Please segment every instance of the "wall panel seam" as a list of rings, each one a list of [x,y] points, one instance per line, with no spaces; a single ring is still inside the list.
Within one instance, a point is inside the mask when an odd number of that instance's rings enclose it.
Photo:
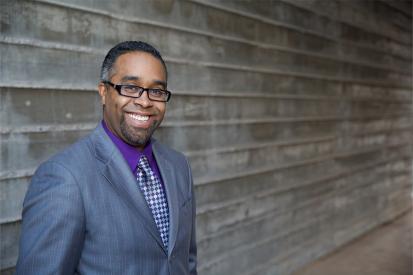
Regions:
[[[241,171],[236,174],[224,175],[220,175],[212,177],[211,176],[205,177],[206,176],[197,178],[195,182],[197,186],[209,184],[214,182],[218,182],[230,180],[266,173],[289,168],[299,167],[307,165],[321,162],[326,161],[334,161],[334,159],[346,158],[357,155],[378,152],[391,149],[404,147],[411,146],[412,143],[403,143],[399,144],[394,144],[383,146],[375,146],[375,148],[369,148],[369,151],[366,150],[362,152],[358,151],[351,152],[353,154],[347,153],[344,155],[339,153],[331,154],[315,158],[310,158],[306,160],[300,161],[296,161],[281,165],[275,166],[270,166],[252,169],[248,171]]]
[[[166,121],[162,123],[161,127],[190,127],[215,126],[245,124],[254,124],[261,123],[259,124],[275,123],[314,122],[343,121],[372,120],[394,118],[401,118],[410,116],[412,112],[398,112],[377,116],[369,115],[371,116],[311,116],[289,117],[269,117],[265,118],[263,117],[255,119],[225,119],[207,120],[201,121],[197,120],[177,121]],[[11,134],[41,133],[50,132],[58,132],[91,130],[95,128],[98,122],[93,122],[91,123],[77,123],[59,124],[53,123],[37,125],[30,125],[15,127],[17,126],[0,126],[0,135]]]
[[[189,1],[203,5],[209,7],[248,18],[278,27],[278,26],[290,29],[302,33],[320,37],[326,39],[336,42],[347,43],[354,44],[352,45],[363,47],[364,44],[358,43],[343,39],[333,36],[323,34],[316,31],[310,30],[297,26],[287,23],[276,20],[271,19],[265,16],[257,15],[253,13],[229,8],[224,6],[208,2],[204,0],[189,0]],[[341,22],[336,20],[336,18],[330,18],[330,20],[336,22],[340,24],[346,24],[355,27],[364,31],[372,33],[386,39],[390,39],[398,43],[403,44],[402,46],[409,50],[411,45],[407,45],[402,41],[394,40],[394,38],[386,36],[380,33],[377,33],[371,30],[362,29],[360,26],[355,25],[353,26],[347,22]],[[329,17],[315,12],[311,10],[305,9],[319,16],[325,17],[329,18]],[[284,2],[290,5],[292,3]],[[377,50],[377,48],[372,47],[372,48]],[[294,6],[300,8],[300,6]],[[370,48],[372,46],[366,46]],[[387,54],[389,52],[385,51]]]
[[[260,149],[270,147],[281,147],[314,143],[319,143],[319,142],[335,140],[338,137],[335,135],[327,135],[325,136],[319,136],[311,138],[295,138],[281,141],[263,142],[251,142],[245,145],[229,146],[215,148],[211,148],[199,150],[187,151],[185,153],[186,156],[190,157],[205,156],[217,154],[231,153],[248,150]]]
[[[389,0],[378,0],[383,4],[384,4],[394,10],[400,13],[401,13],[407,17],[409,18],[406,18],[412,20],[412,14],[407,12],[407,11],[403,9],[399,9],[398,7],[392,5],[387,1]]]
[[[291,186],[285,189],[279,188],[278,187],[269,189],[268,190],[255,192],[241,198],[230,200],[220,204],[214,203],[214,207],[208,207],[208,206],[199,208],[196,215],[200,215],[211,211],[215,211],[244,201],[252,196],[265,196],[288,192],[294,189],[298,189],[307,187],[311,185],[327,181],[330,181],[342,177],[347,177],[354,174],[365,170],[377,168],[377,166],[387,165],[395,161],[411,159],[407,157],[394,157],[394,158],[369,164],[351,169],[346,169],[346,171],[340,171],[336,173],[326,176],[311,180],[309,180],[303,184],[298,184],[294,186]],[[21,220],[21,216],[16,216],[9,218],[0,218],[0,224],[4,224],[17,222]],[[260,219],[261,214],[251,218],[255,219]],[[207,234],[203,239],[209,238],[211,234]],[[263,214],[265,217],[266,213]]]
[[[246,221],[241,224],[235,223],[231,225],[225,225],[220,229],[214,232],[209,233],[197,240],[200,242],[218,237],[220,235],[239,229],[246,227],[263,220],[268,219],[268,217],[276,215],[285,215],[294,211],[305,208],[306,206],[315,202],[320,201],[320,197],[315,197],[317,198],[312,198],[299,205],[295,205],[288,209],[288,211],[284,210],[280,210],[268,209],[268,211],[259,214],[254,216],[249,216]],[[359,188],[364,188],[367,186],[375,185],[377,183],[377,179],[372,179],[362,185],[355,186]],[[337,193],[337,190],[334,190],[322,196],[326,199]],[[289,191],[287,190],[278,192],[270,189],[268,195],[273,195],[279,193],[284,193]],[[356,192],[353,190],[347,190],[343,189],[341,194],[351,194],[351,192]],[[250,197],[244,197],[243,200],[239,200],[238,204],[244,202]],[[309,187],[308,185],[304,185],[303,188]],[[345,175],[346,178],[349,175]]]
[[[316,31],[310,30],[297,26],[287,23],[276,20],[271,19],[265,16],[259,15],[252,13],[244,11],[233,9],[220,5],[203,0],[188,0],[191,2],[197,3],[202,5],[224,11],[230,13],[256,20],[268,24],[275,26],[278,26],[294,30],[295,31],[320,37],[326,39],[337,42],[346,42],[353,43],[350,41],[338,38],[333,36],[322,34]],[[405,44],[403,41],[394,40],[394,38],[388,37],[380,33],[377,33],[371,30],[367,30],[363,29],[359,26],[352,26],[358,28],[364,31],[369,32],[387,39],[392,39],[398,43]],[[348,22],[341,22],[336,20],[336,18],[329,18],[333,21],[339,23],[347,24],[351,26]],[[317,14],[320,16],[327,17],[327,16],[321,14]],[[406,48],[408,48],[412,45],[406,45]],[[312,12],[317,15],[314,11],[310,11]],[[288,1],[287,4],[291,5]]]
[[[350,78],[322,75],[318,73],[306,73],[261,67],[257,67],[245,65],[238,65],[225,63],[201,61],[196,61],[189,59],[167,57],[163,57],[165,61],[181,65],[197,66],[202,67],[207,67],[230,70],[251,72],[258,73],[277,75],[291,76],[299,78],[323,80],[329,81],[340,82],[355,83],[385,87],[410,88],[411,84],[403,84],[399,81],[393,80],[390,82],[371,79],[369,80],[365,80],[361,78]],[[11,40],[8,37],[8,43],[12,44],[11,41],[17,45],[24,45],[50,49],[64,50],[62,43],[56,48],[50,46],[56,44],[52,42],[39,41],[25,39],[23,40]],[[70,51],[82,52],[84,47],[81,48],[77,47],[70,47]],[[91,48],[86,52],[90,54]],[[0,43],[5,42],[1,40],[0,36]],[[34,42],[36,43],[27,44],[30,42]],[[411,82],[410,77],[409,80]]]
[[[277,257],[272,259],[265,263],[253,267],[253,269],[244,272],[238,275],[254,275],[263,273],[267,272],[269,267],[280,266],[284,262],[288,262],[290,258],[295,258],[298,253],[304,249],[308,249],[309,250],[313,248],[315,243],[320,240],[311,240],[301,244],[294,249],[290,251],[285,255],[281,257]],[[322,256],[333,252],[355,238],[357,238],[357,235],[349,240],[344,240],[339,243],[338,244],[336,240],[333,247],[332,245],[327,251],[322,251],[322,253],[313,258],[311,258],[312,260],[317,259]],[[388,221],[375,220],[370,224],[368,228],[373,228],[382,224],[384,224]],[[366,219],[371,216],[375,214],[373,211],[372,213],[368,213],[359,218],[361,219]],[[359,234],[369,231],[370,230],[365,230],[367,231],[359,232]],[[404,214],[407,210],[406,209],[402,211]],[[395,219],[393,217],[391,220]]]
[[[225,254],[213,259],[206,263],[204,263],[200,266],[200,270],[204,269],[209,268],[209,266],[217,264],[217,262],[221,262],[227,258],[232,257],[237,254],[244,251],[246,252],[254,248],[258,247],[267,243],[270,243],[274,241],[283,237],[287,237],[301,231],[310,225],[311,226],[317,225],[327,221],[334,216],[334,213],[328,213],[313,219],[309,222],[300,225],[292,230],[278,234],[272,235],[271,237],[267,237],[253,243],[246,244],[242,244],[235,249],[232,249],[230,253]],[[371,216],[372,213],[366,213],[366,214],[358,218],[358,220],[366,220],[367,217]],[[376,223],[383,223],[378,220],[376,220],[369,226],[372,227],[376,226]],[[283,256],[276,256],[276,259],[280,260],[286,257],[285,255]],[[289,256],[295,253],[288,253]],[[301,246],[295,249],[300,249]],[[273,261],[274,259],[270,260]]]
[[[189,33],[197,35],[206,36],[224,40],[246,44],[256,47],[300,54],[339,61],[342,62],[351,63],[373,67],[380,67],[389,68],[385,66],[378,66],[377,64],[344,58],[339,59],[335,56],[319,54],[309,51],[297,49],[289,47],[253,41],[230,35],[222,35],[217,33],[199,30],[191,28],[179,26],[178,25],[162,23],[150,20],[139,18],[125,17],[120,15],[116,15],[100,10],[89,8],[60,3],[48,0],[37,0],[37,2],[42,2],[48,4],[64,7],[100,15],[108,16],[115,19],[127,22],[143,24],[163,28]],[[328,39],[338,44],[343,43],[348,43],[356,47],[363,48],[370,50],[379,52],[383,54],[389,55],[402,60],[409,60],[409,57],[396,55],[384,49],[380,49],[370,46],[355,42],[348,41],[346,40],[323,37],[322,33],[317,35],[323,38]],[[308,30],[303,29],[299,32],[305,32]]]
[[[376,161],[372,163],[365,164],[360,166],[348,169],[337,171],[328,175],[324,175],[320,177],[313,179],[303,181],[298,184],[293,185],[286,188],[278,187],[267,189],[263,191],[258,191],[254,192],[242,197],[238,197],[235,199],[227,200],[221,203],[210,203],[197,208],[197,214],[204,214],[209,212],[214,211],[234,205],[240,203],[244,201],[248,198],[258,196],[263,196],[275,194],[285,193],[294,190],[310,186],[319,183],[331,181],[342,177],[346,177],[354,175],[354,174],[379,167],[379,166],[388,165],[396,161],[407,160],[411,160],[411,156],[402,156],[404,155],[395,157],[383,160]],[[290,166],[288,167],[273,169],[273,171],[281,170],[291,168],[294,166]]]
[[[384,102],[389,103],[412,104],[406,100],[411,100],[411,98],[399,99],[391,99],[383,97],[361,96],[357,95],[353,96],[349,95],[332,95],[328,96],[322,95],[295,94],[279,93],[274,93],[274,94],[251,91],[251,93],[228,92],[225,90],[221,90],[224,92],[217,92],[202,90],[195,91],[183,90],[173,90],[173,95],[182,96],[207,97],[217,97],[240,98],[252,98],[256,99],[265,98],[285,100],[303,100],[326,101],[346,101],[348,100],[356,102],[362,102],[366,101],[371,102]],[[39,90],[39,92],[47,90],[56,92],[75,91],[89,92],[98,93],[96,88],[64,86],[60,85],[58,86],[30,85],[23,83],[0,83],[0,88],[22,89]],[[411,93],[410,89],[390,90],[390,92],[396,92],[403,91],[408,92],[411,97]]]
[[[20,214],[19,216],[15,216],[6,218],[0,218],[0,226],[12,223],[20,222],[22,217],[21,216]]]
[[[28,169],[21,169],[5,170],[1,170],[0,173],[0,181],[15,179],[22,178],[27,178],[31,177],[34,173],[36,169],[37,168],[30,168]]]
[[[302,225],[298,227],[293,230],[286,232],[281,233],[283,234],[275,234],[264,238],[260,240],[253,243],[243,244],[236,248],[231,250],[224,254],[210,260],[199,265],[199,270],[200,272],[215,265],[219,265],[220,262],[226,261],[227,258],[233,257],[242,253],[243,252],[247,252],[252,250],[263,245],[271,243],[278,239],[289,236],[289,235],[296,234],[301,231],[305,230],[308,226],[320,224],[321,223],[327,221],[331,214],[326,214],[321,217],[317,218],[306,224]],[[280,257],[281,254],[276,257],[276,258]]]
[[[308,11],[319,16],[328,18],[331,20],[345,24],[355,28],[357,28],[366,32],[369,32],[382,37],[382,38],[392,40],[402,45],[406,46],[406,48],[411,48],[412,44],[407,44],[407,43],[403,41],[397,40],[396,41],[394,37],[391,37],[372,29],[366,29],[362,28],[362,26],[355,24],[351,24],[350,22],[346,21],[337,21],[337,18],[333,17],[329,14],[326,14],[302,5],[298,4],[297,5],[294,1],[290,1],[280,0],[287,4],[292,5],[301,9],[307,10]]]
[[[183,153],[189,157],[207,154],[231,152],[244,150],[245,148],[250,149],[262,148],[268,146],[286,146],[296,144],[301,141],[305,140],[310,143],[310,140],[315,141],[329,140],[334,138],[334,136],[327,136],[325,137],[319,137],[311,139],[295,139],[287,141],[281,142],[274,142],[262,144],[256,144],[256,146],[250,144],[246,146],[237,148],[231,147],[224,147],[216,149],[203,150],[193,151],[187,151]],[[35,167],[30,169],[24,169],[4,171],[0,171],[0,180],[4,180],[18,178],[31,177],[36,169]]]
[[[411,100],[411,97],[404,99],[393,99],[394,96],[388,95],[387,98],[382,96],[380,97],[358,96],[340,95],[325,96],[321,95],[293,94],[282,93],[274,94],[251,91],[252,92],[226,92],[226,90],[221,90],[224,92],[209,92],[205,90],[200,91],[178,90],[173,90],[172,96],[183,96],[206,97],[244,98],[250,98],[259,99],[264,98],[286,100],[295,100],[334,101],[375,102],[380,102],[404,104],[412,104],[405,100]],[[0,83],[0,88],[22,89],[39,90],[39,92],[47,90],[55,92],[68,91],[73,91],[92,92],[97,94],[97,89],[95,88],[82,87],[64,86],[61,85],[57,86],[31,85],[23,83]],[[410,93],[409,96],[411,96],[411,91],[408,89],[403,90],[391,91],[390,92],[404,91]]]
[[[347,158],[354,155],[370,153],[381,149],[402,147],[410,145],[413,143],[404,143],[400,144],[390,144],[385,147],[379,146],[373,146],[373,148],[364,148],[361,152],[359,149],[350,151],[326,155],[319,157],[307,159],[308,160],[294,162],[279,166],[261,169],[254,169],[254,171],[248,171],[241,175],[227,175],[223,178],[216,179],[201,177],[198,182],[200,185],[223,180],[246,176],[268,172],[275,170],[290,168],[297,166],[301,166],[336,158]],[[285,141],[261,144],[257,143],[255,147],[254,145],[236,148],[232,147],[228,148],[224,147],[215,149],[219,152],[208,152],[208,150],[190,151],[182,152],[189,157],[197,156],[201,156],[218,153],[230,153],[238,151],[258,149],[268,147],[278,146],[281,147],[296,145],[299,139],[295,139],[291,141]],[[31,177],[37,168],[30,168],[28,169],[19,169],[0,171],[0,181],[21,178]],[[332,140],[335,138],[329,137],[312,138],[313,142],[318,142],[328,140]],[[299,143],[300,145],[303,144],[312,143],[308,138],[307,142]]]
[[[276,188],[268,189],[265,191],[260,191],[249,194],[255,196],[260,196],[260,192],[262,196],[288,192],[292,189],[298,189],[307,187],[311,185],[326,181],[333,180],[342,176],[345,177],[364,170],[373,169],[378,166],[387,165],[395,161],[410,159],[410,158],[403,157],[401,158],[394,158],[389,160],[383,161],[379,161],[375,163],[367,165],[364,167],[359,167],[327,176],[318,179],[310,180],[303,184],[298,185],[285,189]],[[214,203],[214,207],[200,207],[198,211],[197,210],[197,215],[201,215],[210,211],[214,211],[242,202],[251,197],[252,196],[243,196],[242,198],[238,198],[233,200],[229,200],[224,203],[220,204]],[[21,215],[16,216],[5,218],[0,218],[0,223],[1,225],[9,223],[13,223],[21,221]],[[273,212],[269,212],[258,216],[250,217],[251,218],[247,223],[252,223],[256,220],[264,219]],[[222,233],[222,231],[217,232],[209,234],[203,236],[199,241],[210,238],[217,234]],[[407,170],[402,173],[397,173],[403,175],[411,172]],[[350,192],[352,190],[347,190]],[[280,214],[284,212],[280,212]]]

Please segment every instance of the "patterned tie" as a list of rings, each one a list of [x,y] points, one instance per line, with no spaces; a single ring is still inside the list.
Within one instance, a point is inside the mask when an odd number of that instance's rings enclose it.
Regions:
[[[166,249],[168,248],[169,228],[169,210],[165,192],[163,190],[162,184],[158,178],[151,169],[148,161],[147,157],[143,155],[140,159],[138,164],[137,175],[137,181],[142,192],[151,211],[160,234],[161,238]]]

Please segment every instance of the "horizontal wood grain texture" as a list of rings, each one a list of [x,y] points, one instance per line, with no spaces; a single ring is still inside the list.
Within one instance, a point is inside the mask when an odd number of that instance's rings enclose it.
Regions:
[[[291,29],[284,25],[270,25],[265,28],[268,33],[262,36],[278,38],[289,37],[285,42],[276,41],[263,44],[262,40],[254,44],[250,37],[245,38],[239,33],[235,33],[233,39],[228,39],[228,36],[222,36],[222,26],[219,32],[200,32],[195,28],[189,28],[196,23],[190,21],[177,24],[175,20],[161,24],[156,24],[152,21],[140,21],[132,16],[129,21],[122,17],[117,18],[115,13],[108,14],[101,5],[95,8],[86,10],[87,17],[85,18],[85,10],[73,10],[68,12],[67,6],[59,4],[51,5],[47,3],[17,2],[16,7],[12,6],[8,9],[13,10],[23,9],[31,11],[36,14],[35,18],[28,16],[11,23],[4,28],[4,34],[8,37],[23,38],[20,33],[29,33],[33,35],[24,38],[32,38],[80,47],[86,45],[93,48],[106,49],[112,46],[116,41],[128,39],[131,33],[138,35],[134,39],[147,39],[148,34],[152,34],[152,39],[157,39],[154,43],[159,46],[165,55],[175,57],[184,54],[187,58],[204,59],[210,60],[212,56],[238,61],[248,61],[261,64],[267,59],[259,59],[260,55],[271,56],[264,53],[269,50],[273,51],[277,49],[284,53],[301,53],[301,56],[314,56],[358,64],[363,64],[388,70],[393,68],[397,71],[411,71],[407,62],[395,57],[387,56],[386,52],[377,52],[373,49],[363,50],[363,48],[347,45],[343,47],[339,41],[324,41],[319,37],[307,34],[301,30]],[[242,21],[246,18],[235,14],[225,14],[225,22]],[[82,33],[74,26],[79,18],[87,20],[88,24],[77,26],[82,29]],[[114,21],[123,25],[116,29],[110,28]],[[168,42],[172,40],[184,41],[178,46]],[[359,29],[352,29],[346,32],[352,34]],[[372,41],[375,46],[383,44],[382,42]],[[34,20],[39,20],[41,24],[30,24]],[[196,4],[192,4],[191,9],[199,9]],[[219,9],[212,9],[211,13],[215,15]],[[358,39],[362,39],[367,34],[361,33]],[[241,54],[245,54],[243,59],[236,58]],[[255,34],[254,29],[264,29],[259,26],[251,30]],[[83,42],[81,34],[85,34],[86,38]],[[195,47],[199,43],[205,46],[203,47]],[[56,21],[54,25],[49,24],[52,20]],[[191,5],[184,1],[181,5]],[[236,17],[232,21],[228,16]],[[51,35],[52,29],[57,34]],[[66,20],[59,20],[62,16]],[[211,47],[204,47],[209,43]],[[200,20],[208,15],[201,16]],[[140,34],[146,36],[140,38]],[[295,42],[292,36],[296,36]],[[106,31],[101,31],[102,27]],[[6,13],[7,9],[2,11]],[[327,47],[330,42],[331,46]]]
[[[157,139],[186,154],[192,166],[197,200],[197,229],[199,253],[199,270],[201,275],[238,274],[288,274],[303,265],[334,250],[371,229],[398,216],[411,206],[412,182],[412,22],[411,1],[299,0],[264,1],[208,0],[164,1],[20,0],[0,1],[0,272],[11,273],[16,261],[23,199],[33,173],[40,163],[90,132],[100,122],[102,110],[96,89],[99,78],[99,68],[107,50],[121,40],[143,40],[155,45],[165,57],[169,74],[168,87],[173,93],[165,119],[155,135]]]
[[[363,31],[368,32],[378,37],[389,40],[390,39],[399,44],[411,45],[411,39],[409,39],[409,33],[407,32],[400,36],[400,30],[391,25],[392,19],[388,20],[387,17],[393,17],[392,16],[404,18],[406,24],[411,18],[411,10],[412,4],[408,1],[398,1],[405,6],[407,14],[401,14],[397,10],[391,9],[382,1],[357,3],[357,1],[353,1],[349,3],[344,4],[340,1],[333,1],[326,3],[321,0],[300,1],[288,0],[282,0],[298,7],[301,7],[311,12],[328,17],[329,18],[338,20],[345,23],[350,26],[356,27]]]
[[[267,56],[263,54],[266,50],[252,52],[240,50],[239,54],[265,61],[260,62],[244,60],[238,63],[237,59],[226,61],[218,57],[211,57],[204,61],[200,59],[170,58],[166,57],[167,64],[172,63],[181,67],[184,65],[188,68],[202,66],[211,71],[222,69],[227,71],[262,73],[271,75],[292,76],[303,78],[360,83],[382,86],[401,87],[409,87],[411,83],[410,72],[394,72],[379,68],[369,68],[365,66],[323,59],[300,54],[276,54],[272,49]],[[59,84],[65,87],[69,86],[68,83],[73,83],[75,87],[85,87],[91,79],[98,80],[95,67],[99,67],[99,59],[104,58],[102,53],[93,49],[83,50],[68,48],[62,48],[55,44],[47,43],[42,43],[35,45],[30,45],[33,40],[21,40],[13,39],[3,41],[4,46],[0,53],[4,56],[3,61],[9,64],[8,72],[1,76],[1,80],[9,85],[26,85],[35,79],[39,81],[45,78],[38,75],[45,71],[51,72],[49,80],[42,81],[42,85],[56,85],[53,79],[62,79],[66,82]],[[34,54],[42,59],[28,63],[24,61]],[[75,65],[80,66],[78,71],[69,78],[66,77],[67,73],[73,72]],[[206,77],[214,72],[207,72]],[[232,52],[238,52],[235,47]],[[18,54],[19,58],[12,58]]]

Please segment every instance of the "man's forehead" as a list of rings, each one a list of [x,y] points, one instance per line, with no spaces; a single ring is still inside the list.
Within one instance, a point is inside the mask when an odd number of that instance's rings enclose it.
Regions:
[[[134,61],[138,61],[145,62],[154,61],[163,67],[161,60],[149,53],[141,51],[133,51],[131,52],[127,52],[122,54],[118,56],[114,64],[121,63],[125,63]]]
[[[133,75],[126,75],[121,77],[120,81],[124,82],[131,81],[137,82],[142,81],[141,77]],[[166,81],[158,79],[150,79],[151,83],[164,86],[165,88],[167,84]]]
[[[134,51],[123,54],[118,57],[114,64],[112,72],[112,76],[115,76],[117,74],[121,74],[122,80],[127,80],[138,81],[143,79],[141,78],[148,78],[148,74],[152,78],[154,82],[160,82],[160,84],[166,84],[166,68],[160,60],[149,53],[144,52],[140,51]]]

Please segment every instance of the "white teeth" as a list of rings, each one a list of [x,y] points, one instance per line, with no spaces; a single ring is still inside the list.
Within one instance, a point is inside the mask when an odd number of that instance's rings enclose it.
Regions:
[[[147,121],[149,118],[149,116],[143,116],[135,114],[128,114],[129,116],[136,120],[143,121]]]

